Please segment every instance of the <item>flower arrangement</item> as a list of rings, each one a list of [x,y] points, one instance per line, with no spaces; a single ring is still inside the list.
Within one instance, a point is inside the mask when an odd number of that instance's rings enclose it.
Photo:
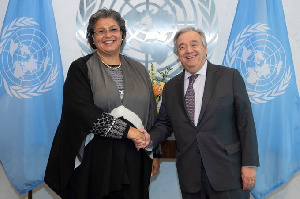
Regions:
[[[155,97],[157,105],[157,109],[159,110],[162,97],[162,94],[165,83],[167,80],[169,73],[172,69],[172,67],[168,67],[163,71],[157,72],[160,74],[161,78],[158,78],[156,75],[156,70],[153,64],[154,63],[151,63],[150,74],[150,78],[152,83],[153,89],[153,90]]]

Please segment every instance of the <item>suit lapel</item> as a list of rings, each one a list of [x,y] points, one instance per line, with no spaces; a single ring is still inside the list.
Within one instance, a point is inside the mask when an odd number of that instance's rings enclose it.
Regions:
[[[215,88],[219,75],[218,71],[217,73],[217,68],[212,64],[210,62],[206,62],[208,63],[206,77],[206,81],[203,96],[202,101],[202,105],[198,122],[198,127],[199,127],[200,122],[204,114],[208,104],[212,96],[215,89]]]
[[[182,73],[180,74],[182,75],[179,75],[177,79],[178,80],[177,89],[178,87],[178,92],[181,92],[179,93],[180,99],[180,105],[186,110],[184,95],[184,69]],[[185,110],[186,114],[187,116],[187,113]]]
[[[177,89],[179,93],[180,99],[179,97],[180,102],[179,103],[182,108],[183,106],[185,117],[187,117],[191,124],[193,125],[195,124],[191,121],[190,121],[187,111],[185,102],[184,93],[184,76],[185,70],[183,70],[183,72],[178,76],[177,77],[177,84],[175,88],[177,88]]]

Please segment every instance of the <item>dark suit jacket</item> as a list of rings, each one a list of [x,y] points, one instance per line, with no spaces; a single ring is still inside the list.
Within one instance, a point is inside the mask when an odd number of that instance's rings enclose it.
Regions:
[[[258,150],[256,132],[251,106],[244,82],[238,70],[221,66],[214,65],[208,62],[207,73],[202,105],[198,125],[196,126],[189,120],[185,106],[184,95],[184,71],[166,83],[163,92],[162,103],[158,119],[156,123],[149,132],[155,148],[174,132],[177,146],[176,163],[180,186],[182,191],[194,193],[199,191],[201,186],[201,161],[202,161],[211,184],[214,189],[218,191],[222,191],[234,189],[242,186],[241,171],[241,166],[259,166]]]

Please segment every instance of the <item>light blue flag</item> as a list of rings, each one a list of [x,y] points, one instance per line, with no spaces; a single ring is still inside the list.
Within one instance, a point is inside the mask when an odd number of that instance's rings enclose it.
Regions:
[[[63,77],[57,33],[51,0],[10,0],[8,6],[0,36],[0,158],[9,179],[12,184],[18,192],[21,195],[31,190],[43,182],[44,174],[52,142],[61,114]]]
[[[223,63],[223,65],[238,69],[242,75],[244,79],[252,105],[256,125],[260,160],[260,166],[257,170],[257,181],[255,186],[251,193],[256,198],[262,198],[288,181],[291,176],[300,170],[300,104],[299,95],[296,83],[294,69],[282,4],[281,0],[239,0],[236,13]]]

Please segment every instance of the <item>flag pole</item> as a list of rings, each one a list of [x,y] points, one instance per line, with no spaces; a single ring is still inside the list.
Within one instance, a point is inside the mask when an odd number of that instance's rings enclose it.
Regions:
[[[32,199],[32,191],[31,189],[28,193],[28,199]]]

